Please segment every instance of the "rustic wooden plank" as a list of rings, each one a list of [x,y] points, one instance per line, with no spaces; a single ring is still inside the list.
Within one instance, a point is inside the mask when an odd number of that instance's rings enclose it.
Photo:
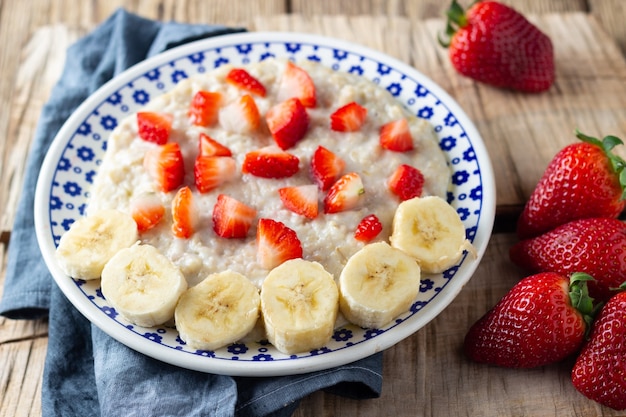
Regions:
[[[624,25],[624,16],[626,16],[626,3],[622,0],[588,0],[590,13],[596,18],[602,27],[618,44],[622,53],[626,54],[626,25]]]

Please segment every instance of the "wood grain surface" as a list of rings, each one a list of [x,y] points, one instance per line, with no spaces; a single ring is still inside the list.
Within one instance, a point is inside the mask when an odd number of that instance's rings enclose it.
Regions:
[[[454,302],[438,317],[414,335],[385,352],[383,393],[380,399],[357,401],[318,392],[304,399],[295,416],[478,416],[613,416],[624,415],[590,401],[575,391],[569,380],[570,362],[524,371],[502,369],[469,363],[459,350],[467,328],[489,308],[524,274],[508,262],[508,249],[515,239],[511,232],[516,217],[551,157],[564,145],[574,141],[574,127],[599,137],[610,133],[626,138],[626,28],[626,3],[620,0],[504,0],[524,13],[553,39],[558,73],[555,86],[545,94],[527,95],[489,88],[457,75],[450,64],[445,51],[437,45],[436,36],[444,27],[443,12],[449,1],[431,0],[263,0],[91,0],[0,0],[0,107],[0,296],[5,275],[8,244],[23,179],[24,165],[41,109],[63,68],[66,47],[106,19],[118,6],[153,19],[214,23],[243,26],[251,30],[276,30],[315,33],[352,41],[380,50],[414,66],[449,92],[474,121],[487,146],[497,177],[497,227],[479,269]],[[0,416],[41,416],[41,379],[47,344],[46,320],[22,321],[0,318]]]

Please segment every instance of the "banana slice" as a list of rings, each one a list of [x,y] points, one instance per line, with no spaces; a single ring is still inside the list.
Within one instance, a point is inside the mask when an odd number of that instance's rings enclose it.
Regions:
[[[364,328],[380,328],[392,321],[395,317],[408,310],[418,294],[420,286],[421,270],[416,260],[402,251],[392,247],[387,243],[382,241],[367,245],[351,256],[341,273],[339,280],[340,299],[339,303],[341,311],[348,321]]]
[[[101,289],[104,296],[119,313],[133,324],[144,327],[150,327],[163,324],[170,320],[174,315],[174,311],[179,298],[187,288],[187,283],[182,273],[170,260],[151,245],[137,245],[122,249],[108,261],[102,272]]]
[[[262,285],[261,292],[261,307],[268,340],[280,351],[287,354],[302,352],[322,347],[328,342],[332,335],[338,310],[338,290],[333,276],[324,269],[319,263],[308,261],[299,258],[286,261],[269,272]]]
[[[253,330],[259,316],[260,302],[259,290],[244,276],[231,270],[210,275],[194,287],[188,289],[181,297],[175,311],[175,322],[181,338],[192,348],[204,350],[214,350],[240,340]]]
[[[69,276],[80,279],[88,280],[100,278],[104,266],[119,250],[129,247],[138,241],[137,225],[131,216],[116,210],[101,210],[91,215],[77,220],[61,238],[55,254],[59,267]]]
[[[418,197],[404,201],[397,208],[393,219],[392,232],[389,240],[393,247],[400,249],[416,259],[424,273],[439,273],[458,263],[465,250],[475,255],[475,250],[466,237],[464,225],[455,209],[442,198],[434,196]]]

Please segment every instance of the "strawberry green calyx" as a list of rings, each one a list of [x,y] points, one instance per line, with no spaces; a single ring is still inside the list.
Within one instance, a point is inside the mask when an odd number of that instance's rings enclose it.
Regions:
[[[588,336],[591,329],[591,325],[595,316],[601,307],[601,302],[594,306],[594,299],[589,296],[587,284],[588,281],[594,281],[594,278],[590,274],[579,272],[575,272],[570,275],[569,295],[572,306],[580,312],[587,326],[586,332],[586,336]]]
[[[450,8],[446,11],[447,21],[445,34],[447,38],[442,40],[441,36],[438,36],[438,40],[441,46],[445,47],[445,48],[449,47],[451,38],[458,29],[467,25],[468,23],[467,17],[465,11],[459,3],[455,0],[453,0]]]

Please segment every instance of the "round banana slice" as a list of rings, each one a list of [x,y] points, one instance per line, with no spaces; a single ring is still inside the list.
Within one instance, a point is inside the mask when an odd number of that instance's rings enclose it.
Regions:
[[[346,264],[339,278],[340,303],[340,310],[349,322],[365,328],[381,328],[390,322],[401,313],[408,311],[419,292],[421,270],[415,259],[403,252],[382,241],[366,245],[352,256]]]
[[[136,223],[130,215],[114,210],[100,210],[89,216],[81,218],[74,222],[68,231],[62,235],[55,253],[58,264],[65,274],[74,278],[88,280],[100,278],[104,266],[119,250],[130,247],[138,241],[138,233]]]
[[[102,272],[101,289],[104,296],[117,311],[130,322],[139,326],[150,327],[162,324],[170,320],[174,315],[174,310],[180,296],[187,288],[187,283],[182,273],[167,257],[162,254],[153,246],[137,244],[128,248],[122,249],[108,261]]]
[[[299,258],[286,261],[272,270],[264,280],[261,290],[261,307],[268,340],[280,351],[287,354],[297,353],[312,350],[324,346],[330,339],[333,332],[338,310],[338,290],[333,276],[324,269],[319,263],[308,261]]]
[[[259,291],[248,278],[231,270],[212,274],[198,284],[190,288],[181,296],[175,311],[175,322],[181,338],[190,347],[202,350],[214,350],[240,340],[253,330],[259,316],[260,302]]]
[[[418,197],[404,201],[397,208],[393,219],[392,232],[389,240],[393,247],[400,249],[416,259],[424,273],[439,273],[458,263],[465,250],[475,254],[473,246],[466,238],[465,228],[456,210],[442,198],[433,196]]]

